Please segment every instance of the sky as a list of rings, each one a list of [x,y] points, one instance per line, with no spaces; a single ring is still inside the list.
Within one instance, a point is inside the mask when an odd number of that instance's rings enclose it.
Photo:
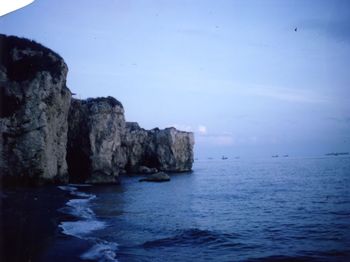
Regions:
[[[32,4],[0,18],[0,33],[31,38],[59,53],[69,66],[67,85],[78,98],[113,96],[123,103],[127,121],[137,121],[143,128],[166,127],[172,126],[195,133],[195,154],[197,158],[216,157],[223,155],[230,157],[270,156],[274,154],[297,156],[314,156],[332,152],[350,151],[350,1],[296,1],[172,0],[99,0],[35,0]]]

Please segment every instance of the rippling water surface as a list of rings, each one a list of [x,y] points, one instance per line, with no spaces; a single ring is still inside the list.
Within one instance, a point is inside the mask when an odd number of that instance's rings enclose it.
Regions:
[[[121,187],[77,187],[80,191],[70,189],[73,195],[79,196],[78,192],[86,192],[78,198],[86,201],[70,201],[66,208],[77,208],[70,213],[82,212],[81,220],[75,220],[74,228],[69,220],[62,222],[61,227],[68,234],[75,235],[70,229],[78,231],[75,236],[91,240],[91,249],[82,254],[81,258],[103,261],[258,261],[350,261],[350,158],[325,158],[241,160],[196,161],[192,174],[174,174],[170,183],[138,183],[139,177],[125,178]],[[96,229],[90,230],[88,224],[99,225]],[[82,232],[86,224],[86,235]]]

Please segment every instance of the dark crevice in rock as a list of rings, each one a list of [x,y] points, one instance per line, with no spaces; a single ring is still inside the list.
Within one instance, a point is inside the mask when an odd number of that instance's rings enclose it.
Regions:
[[[4,86],[0,86],[0,102],[1,100],[0,107],[0,118],[8,117],[12,116],[15,112],[19,110],[23,103],[22,103],[21,99],[17,97],[14,95],[9,94],[6,92],[6,88]]]
[[[146,166],[152,168],[159,168],[161,166],[161,162],[160,164],[159,160],[155,154],[150,154],[145,156],[142,163],[141,164],[141,165]]]
[[[80,148],[74,147],[73,148],[69,148],[67,152],[67,160],[69,176],[69,182],[74,183],[81,183],[85,182],[88,178],[90,173],[91,168],[89,156]]]
[[[90,154],[90,146],[87,121],[87,114],[81,106],[82,102],[76,99],[72,100],[68,117],[68,131],[67,154],[67,162],[69,177],[69,181],[75,183],[81,183],[85,182],[88,178],[91,171]]]

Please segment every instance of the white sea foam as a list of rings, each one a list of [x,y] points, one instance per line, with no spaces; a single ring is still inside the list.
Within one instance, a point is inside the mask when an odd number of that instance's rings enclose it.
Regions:
[[[72,192],[77,190],[77,188],[76,187],[67,185],[68,186],[58,186],[58,188],[64,191]]]
[[[89,250],[82,255],[81,256],[82,259],[91,260],[96,260],[102,262],[107,262],[118,261],[116,258],[116,252],[118,248],[118,246],[116,243],[104,241],[100,241],[102,242],[97,243]]]
[[[62,190],[69,191],[71,195],[77,196],[83,198],[69,200],[66,204],[66,207],[60,209],[61,212],[72,215],[78,218],[88,219],[92,219],[96,218],[94,213],[89,206],[90,205],[90,201],[96,198],[96,196],[95,195],[77,191],[77,188],[70,186],[60,186],[59,188]]]
[[[62,208],[58,211],[61,211],[63,213],[72,215],[78,218],[87,219],[93,219],[95,218],[95,214],[94,213],[83,201],[85,199],[73,199],[69,201],[68,201],[65,207]],[[82,203],[81,204],[81,205],[78,204]],[[81,202],[79,201],[82,200]]]
[[[106,223],[97,219],[95,214],[90,207],[92,200],[96,198],[95,195],[79,191],[77,187],[82,185],[69,185],[67,186],[59,186],[60,190],[68,191],[72,195],[79,198],[70,199],[63,208],[59,209],[61,212],[72,215],[80,219],[77,221],[67,221],[61,222],[59,226],[64,234],[95,242],[94,243],[93,247],[81,256],[82,259],[95,260],[102,262],[106,262],[117,261],[116,256],[117,244],[115,243],[105,241],[91,236],[92,232],[106,228]]]
[[[72,194],[79,197],[85,197],[89,198],[91,197],[95,198],[95,197],[94,195],[79,191],[72,191],[71,194]]]
[[[80,221],[67,222],[63,222],[58,226],[63,229],[62,230],[64,234],[74,236],[79,238],[83,238],[89,234],[90,233],[94,231],[102,229],[106,227],[106,225],[104,222],[96,220],[78,220]]]

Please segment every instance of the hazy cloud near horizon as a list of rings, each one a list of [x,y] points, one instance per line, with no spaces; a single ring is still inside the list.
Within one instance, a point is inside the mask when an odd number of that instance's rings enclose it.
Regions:
[[[238,1],[180,0],[130,1],[106,0],[96,5],[96,1],[49,1],[37,0],[27,7],[0,18],[0,29],[2,33],[27,37],[35,40],[62,54],[69,67],[68,86],[80,98],[112,95],[124,104],[127,120],[139,122],[144,128],[175,126],[180,129],[196,132],[196,152],[199,157],[228,155],[233,156],[268,156],[272,154],[317,155],[335,151],[350,151],[350,1]]]

